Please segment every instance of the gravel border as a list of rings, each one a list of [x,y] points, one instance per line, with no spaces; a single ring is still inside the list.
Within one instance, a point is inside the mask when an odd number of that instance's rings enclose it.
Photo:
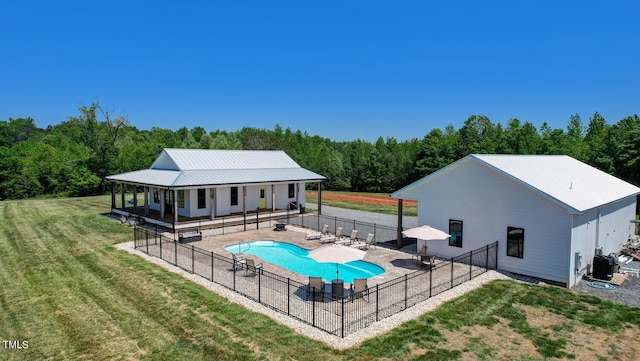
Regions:
[[[375,323],[344,338],[337,337],[286,315],[275,311],[243,296],[231,290],[195,274],[190,273],[157,258],[134,249],[134,241],[114,245],[115,248],[138,256],[149,262],[160,266],[210,290],[234,303],[243,306],[251,311],[261,313],[277,322],[289,327],[300,334],[319,341],[333,348],[342,350],[358,346],[364,341],[387,332],[407,321],[419,318],[422,314],[434,310],[443,303],[456,298],[493,280],[500,279],[511,279],[507,275],[491,270],[473,279],[411,307],[395,315]]]

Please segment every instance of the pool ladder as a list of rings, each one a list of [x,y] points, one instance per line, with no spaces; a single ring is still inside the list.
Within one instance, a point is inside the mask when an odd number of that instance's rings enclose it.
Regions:
[[[244,241],[241,240],[238,245],[238,254],[243,254],[244,252],[244,251],[248,251],[250,248],[250,244],[248,242]],[[247,249],[243,251],[242,247],[242,245],[243,243],[247,245]]]

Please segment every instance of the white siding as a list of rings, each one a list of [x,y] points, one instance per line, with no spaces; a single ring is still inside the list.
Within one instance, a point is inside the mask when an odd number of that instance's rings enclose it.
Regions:
[[[566,259],[569,255],[571,234],[570,217],[566,210],[551,202],[532,191],[474,162],[467,162],[463,166],[457,167],[444,174],[433,178],[412,191],[410,197],[419,199],[419,225],[426,224],[447,231],[449,219],[463,220],[463,248],[449,246],[447,242],[429,241],[429,251],[443,257],[451,257],[477,249],[495,241],[499,241],[498,258],[498,267],[501,269],[565,283],[569,283]],[[525,228],[524,259],[506,256],[506,244],[507,230],[509,226]]]

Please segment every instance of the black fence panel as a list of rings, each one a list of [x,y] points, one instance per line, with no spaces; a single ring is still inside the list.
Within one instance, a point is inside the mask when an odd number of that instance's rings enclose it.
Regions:
[[[139,251],[158,258],[234,291],[265,306],[311,325],[336,336],[343,337],[365,328],[375,322],[391,316],[480,275],[497,266],[497,242],[444,262],[429,270],[416,271],[358,292],[348,289],[344,297],[334,297],[329,290],[332,285],[328,285],[323,289],[315,289],[307,285],[259,268],[251,270],[234,263],[233,259],[187,244],[182,244],[149,229],[135,227],[134,232],[134,247]],[[306,227],[328,224],[335,229],[341,227],[349,233],[354,229],[376,234],[380,237],[395,237],[391,229],[369,224],[330,217],[290,217]],[[255,221],[256,228],[266,222]]]

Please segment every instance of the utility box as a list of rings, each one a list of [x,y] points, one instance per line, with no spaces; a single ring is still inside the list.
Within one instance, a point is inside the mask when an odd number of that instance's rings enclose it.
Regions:
[[[611,280],[613,276],[614,271],[614,267],[617,265],[614,259],[614,257],[610,256],[596,255],[593,260],[593,277],[597,279],[607,280]]]
[[[582,254],[580,251],[576,251],[578,252],[575,252],[575,258],[574,262],[575,272],[578,273],[582,268]]]

